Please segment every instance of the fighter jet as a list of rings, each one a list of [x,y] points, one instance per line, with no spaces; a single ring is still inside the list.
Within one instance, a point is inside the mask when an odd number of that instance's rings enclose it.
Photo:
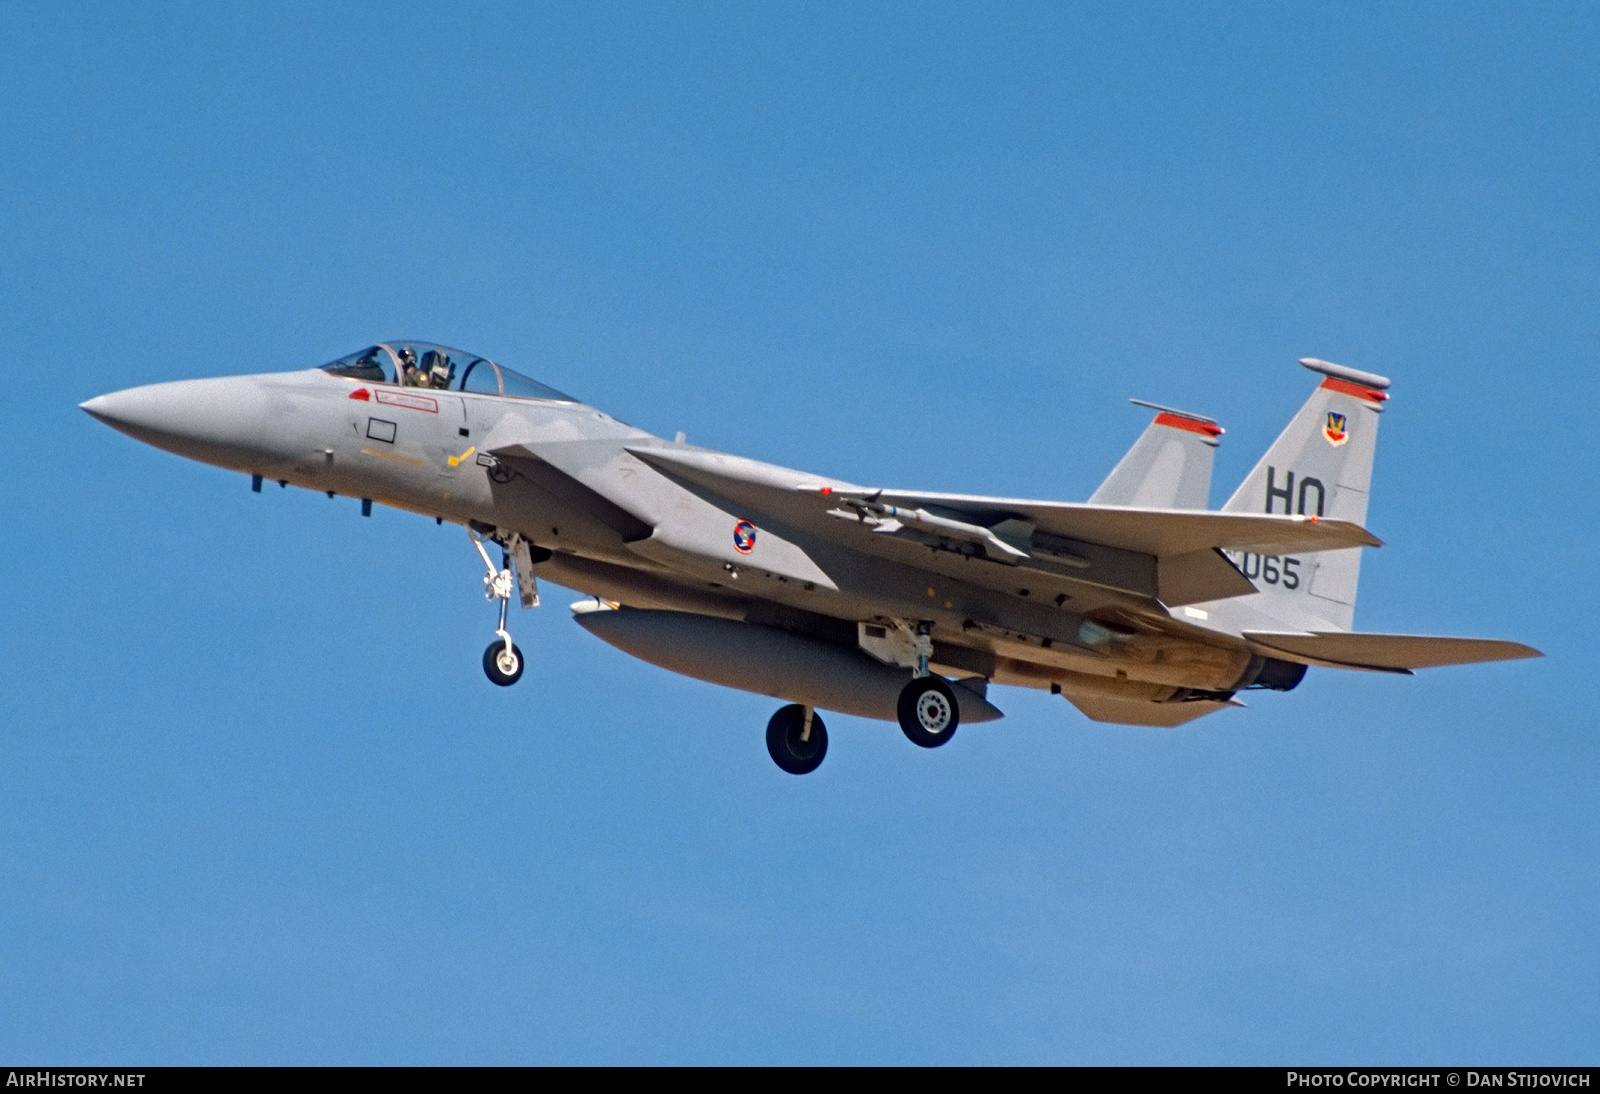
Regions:
[[[1311,358],[1299,362],[1318,376],[1313,394],[1219,512],[1206,509],[1214,449],[1223,430],[1210,419],[1164,408],[1094,496],[1082,504],[864,486],[656,437],[484,357],[418,341],[379,343],[315,369],[140,386],[88,400],[81,409],[134,438],[186,457],[248,474],[257,492],[265,480],[362,499],[462,525],[485,568],[484,587],[500,621],[482,663],[493,684],[514,685],[526,664],[507,627],[508,603],[537,606],[539,578],[585,594],[571,609],[583,629],[624,652],[680,674],[785,700],[766,728],[771,759],[793,775],[816,770],[829,746],[822,710],[896,722],[915,746],[944,747],[960,725],[1002,718],[988,696],[991,684],[1050,690],[1096,721],[1171,728],[1235,705],[1242,691],[1295,689],[1311,666],[1406,674],[1417,668],[1539,656],[1517,642],[1352,631],[1361,549],[1381,545],[1364,527],[1379,419],[1388,399],[1389,379]]]

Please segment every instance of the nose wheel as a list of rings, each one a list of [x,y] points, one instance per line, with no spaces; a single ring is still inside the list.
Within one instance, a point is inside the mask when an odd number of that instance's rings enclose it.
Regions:
[[[533,607],[538,605],[537,588],[531,570],[531,558],[526,541],[514,533],[498,532],[509,548],[502,552],[502,564],[498,569],[494,566],[482,541],[469,526],[468,533],[486,568],[485,581],[485,599],[499,602],[499,624],[496,630],[497,640],[489,645],[483,656],[483,669],[491,683],[504,687],[515,684],[523,674],[525,663],[521,650],[515,645],[507,628],[507,613],[513,591],[520,587],[521,601],[524,607]],[[513,557],[516,563],[515,574],[512,568]]]
[[[508,640],[497,640],[489,645],[485,651],[483,659],[484,670],[489,680],[498,686],[510,686],[519,680],[524,670],[524,662],[522,653],[516,645]]]

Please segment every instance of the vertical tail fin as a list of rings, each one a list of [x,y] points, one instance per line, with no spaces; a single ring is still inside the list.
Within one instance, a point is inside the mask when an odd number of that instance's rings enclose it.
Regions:
[[[1159,412],[1089,500],[1089,504],[1149,508],[1207,509],[1215,450],[1224,431],[1214,420],[1137,400],[1129,401]]]
[[[1365,523],[1379,418],[1390,382],[1383,377],[1309,358],[1299,362],[1325,378],[1224,506],[1222,511],[1302,514]],[[1249,607],[1295,629],[1351,630],[1360,568],[1360,548],[1290,558],[1234,553],[1231,558],[1262,592],[1246,599]]]

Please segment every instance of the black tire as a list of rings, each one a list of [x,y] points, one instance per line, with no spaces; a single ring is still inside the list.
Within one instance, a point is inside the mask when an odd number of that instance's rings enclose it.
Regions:
[[[801,775],[814,771],[823,761],[827,750],[828,740],[825,726],[819,714],[812,712],[809,734],[804,741],[800,738],[805,731],[805,707],[793,704],[779,709],[769,721],[766,738],[769,753],[779,768],[790,774]]]
[[[509,673],[501,663],[501,656],[505,650],[505,644],[503,640],[498,639],[486,649],[483,659],[483,667],[486,675],[491,682],[502,687],[510,686],[518,681],[523,673],[525,665],[525,660],[520,649],[513,643],[511,647],[511,659],[515,662]]]
[[[898,721],[906,737],[913,743],[924,748],[935,748],[947,743],[954,734],[959,724],[959,707],[950,686],[940,676],[931,675],[913,679],[901,692],[897,707]]]

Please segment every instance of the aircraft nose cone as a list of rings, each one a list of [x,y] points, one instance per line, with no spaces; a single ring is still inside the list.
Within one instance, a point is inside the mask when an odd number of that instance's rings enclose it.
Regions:
[[[95,397],[79,404],[79,408],[98,420],[114,427],[124,424],[131,424],[137,414],[132,405],[138,401],[127,397],[138,389],[132,389],[125,391],[112,393]]]
[[[141,386],[99,396],[80,404],[80,408],[102,422],[138,438],[155,443],[154,437],[182,438],[208,434],[218,415],[229,403],[233,385],[226,381],[185,381]]]
[[[98,396],[78,405],[96,419],[145,443],[188,457],[229,467],[247,454],[260,452],[265,446],[266,396],[255,377],[227,378],[183,381],[142,386]]]

